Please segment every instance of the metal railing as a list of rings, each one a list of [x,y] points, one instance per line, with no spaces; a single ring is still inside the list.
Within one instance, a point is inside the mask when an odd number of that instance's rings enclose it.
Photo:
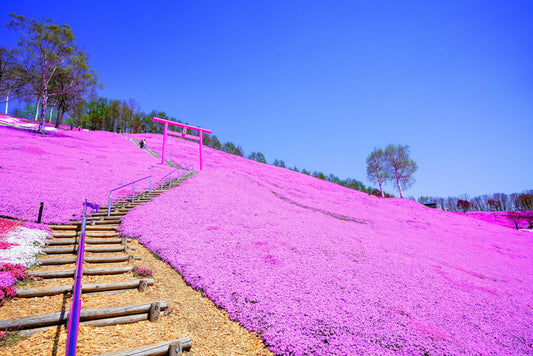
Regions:
[[[183,177],[188,176],[192,173],[194,172],[194,165],[188,165],[190,166],[179,167],[162,177],[160,187],[161,191],[165,185],[165,181],[167,177],[170,177],[168,181],[169,183],[169,187],[172,186],[172,174],[176,173],[177,171],[177,175],[176,179],[180,180],[180,171],[183,171]]]
[[[67,339],[66,351],[65,356],[71,356],[76,355],[76,350],[78,335],[80,314],[81,310],[81,281],[83,273],[84,246],[86,223],[86,209],[88,205],[87,200],[83,205],[83,213],[82,224],[79,243],[78,244],[78,254],[75,275],[75,282],[74,286],[71,306],[68,318]]]
[[[117,188],[111,190],[109,195],[109,199],[107,213],[108,218],[110,216],[112,201],[112,192],[121,189],[130,185],[132,185],[132,197],[131,202],[134,203],[135,195],[135,183],[139,182],[146,179],[150,178],[150,182],[149,191],[151,194],[152,190],[152,175],[145,177],[132,182],[126,184]]]

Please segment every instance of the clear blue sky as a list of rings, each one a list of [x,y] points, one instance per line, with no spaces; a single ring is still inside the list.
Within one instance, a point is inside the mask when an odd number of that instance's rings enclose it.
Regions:
[[[99,95],[107,98],[136,100],[143,111],[160,110],[177,119],[210,129],[223,141],[231,141],[242,146],[248,155],[252,150],[262,152],[270,163],[277,157],[291,166],[359,179],[366,183],[366,157],[376,147],[384,147],[389,143],[410,145],[412,158],[419,164],[415,184],[405,195],[457,196],[465,193],[471,196],[496,192],[513,193],[533,188],[533,1],[287,1],[283,0],[231,1],[17,1],[2,1],[0,8],[5,25],[11,12],[32,18],[51,17],[54,23],[66,23],[71,26],[79,44],[84,47],[104,86]],[[18,36],[2,26],[0,30],[1,45],[13,46]]]

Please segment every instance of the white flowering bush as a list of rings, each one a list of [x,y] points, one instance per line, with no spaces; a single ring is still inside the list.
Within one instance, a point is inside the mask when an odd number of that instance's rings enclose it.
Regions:
[[[3,240],[12,245],[6,249],[0,249],[0,263],[4,263],[19,264],[27,268],[37,264],[36,258],[41,252],[43,246],[46,245],[46,241],[49,234],[45,231],[23,227],[18,227],[7,233]]]
[[[15,296],[15,290],[14,285],[20,281],[28,278],[26,271],[27,268],[37,264],[36,258],[40,253],[42,248],[46,243],[49,233],[45,231],[21,226],[16,226],[17,222],[5,219],[0,219],[0,307],[7,300]]]

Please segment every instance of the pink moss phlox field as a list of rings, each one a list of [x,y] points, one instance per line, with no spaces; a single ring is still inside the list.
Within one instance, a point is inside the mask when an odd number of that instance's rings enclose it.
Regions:
[[[44,201],[43,223],[67,223],[72,217],[79,218],[82,211],[82,205],[86,198],[91,203],[107,206],[109,191],[122,185],[149,175],[154,175],[154,184],[173,169],[164,165],[160,165],[157,159],[134,145],[126,138],[111,132],[91,132],[72,130],[58,130],[42,135],[29,130],[0,126],[0,211],[0,215],[20,219],[35,211],[28,221],[36,221],[39,204]],[[136,185],[136,191],[149,188],[149,179]],[[120,194],[114,194],[113,199],[118,198]],[[131,185],[126,193],[131,194]]]
[[[257,332],[274,352],[281,355],[429,354],[512,355],[533,353],[533,255],[531,235],[449,212],[437,211],[408,200],[378,198],[284,169],[255,162],[205,148],[204,171],[148,203],[133,209],[123,220],[123,232],[141,242],[178,270],[193,287],[201,291],[246,327]],[[168,138],[168,156],[177,162],[198,163],[198,144],[174,138]],[[149,149],[160,150],[161,135],[135,135],[138,139],[146,138]]]
[[[520,215],[524,216],[532,212],[522,211],[510,212],[506,211],[488,212],[483,212],[478,211],[474,212],[467,212],[466,215],[483,221],[492,223],[511,228],[515,229],[515,225],[513,221],[506,216],[511,213]],[[519,228],[528,228],[529,224],[526,219],[519,222]]]
[[[15,117],[1,113],[0,114],[0,125],[4,125],[12,127],[20,128],[25,129],[37,130],[39,126],[39,121],[30,120],[23,118]],[[55,123],[45,123],[45,130],[50,132],[51,131],[56,131],[59,130],[55,128]],[[58,129],[70,129],[70,126],[64,125],[60,125]]]

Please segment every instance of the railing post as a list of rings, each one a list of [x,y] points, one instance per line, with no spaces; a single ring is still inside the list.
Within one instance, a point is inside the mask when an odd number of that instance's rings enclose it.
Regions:
[[[170,174],[169,189],[172,185],[172,174]]]
[[[150,195],[152,191],[152,177],[150,177],[150,182],[149,191]]]
[[[76,356],[76,351],[79,327],[79,323],[81,308],[81,281],[83,273],[84,246],[86,223],[86,209],[87,199],[84,205],[80,240],[78,246],[78,254],[76,266],[75,277],[71,307],[69,312],[67,330],[67,342],[65,356]]]
[[[112,202],[112,196],[110,192],[109,198],[107,215],[109,218],[110,214],[110,210]]]
[[[41,202],[40,204],[38,216],[37,223],[39,224],[41,223],[42,215],[43,210],[44,202]]]
[[[130,202],[134,203],[135,193],[135,186],[133,183],[132,190],[132,201]]]

